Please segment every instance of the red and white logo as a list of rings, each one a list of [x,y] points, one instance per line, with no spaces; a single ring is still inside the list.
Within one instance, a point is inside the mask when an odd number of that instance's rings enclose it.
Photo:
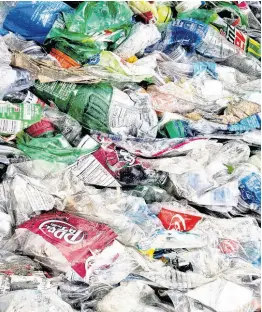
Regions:
[[[69,244],[73,244],[74,245],[79,243],[84,239],[84,235],[83,231],[79,230],[78,231],[75,227],[68,223],[60,220],[49,220],[41,223],[39,227],[40,231],[51,239],[55,238],[59,240],[63,240]]]
[[[158,217],[161,221],[164,227],[169,230],[173,229],[177,231],[181,231],[184,232],[192,230],[195,226],[202,218],[203,217],[183,213],[177,212],[163,208],[162,208],[158,216]]]

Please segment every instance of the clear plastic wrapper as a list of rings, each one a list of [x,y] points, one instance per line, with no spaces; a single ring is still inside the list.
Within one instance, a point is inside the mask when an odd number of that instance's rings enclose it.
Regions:
[[[139,52],[143,52],[146,47],[153,44],[158,41],[161,37],[160,33],[155,25],[151,24],[147,25],[140,23],[136,23],[132,28],[129,34],[129,35],[125,41],[121,43],[115,51],[115,53],[119,55],[122,59],[127,59],[133,56]]]
[[[58,284],[58,292],[62,299],[69,304],[74,308],[82,312],[86,312],[92,311],[97,308],[96,307],[98,303],[108,292],[112,290],[113,287],[109,285],[103,284],[91,286],[88,287],[86,284],[79,282],[69,282],[65,280]]]
[[[82,196],[78,195],[70,198],[66,210],[71,213],[76,214],[82,217],[99,222],[103,222],[111,227],[118,235],[118,240],[128,246],[136,246],[139,242],[146,241],[150,242],[150,238],[160,230],[163,228],[160,221],[149,210],[143,199],[127,195],[124,193],[119,193],[118,191],[112,190],[113,191],[95,192],[97,193]],[[90,201],[87,200],[88,197]]]
[[[245,311],[252,312],[252,302],[253,296],[250,290],[228,281],[221,279],[217,279],[217,280],[208,284],[195,289],[187,293],[188,298],[189,297],[191,309],[195,309],[196,311],[200,311],[204,308],[211,311],[216,311],[220,312],[225,311]]]
[[[158,311],[169,312],[175,312],[174,308],[170,305],[164,304],[160,301],[154,293],[153,289],[149,286],[139,281],[129,281],[131,282],[124,283],[107,294],[98,305],[98,312],[124,311],[123,310],[132,312],[134,309],[138,312],[154,312]]]
[[[49,312],[53,310],[59,312],[73,312],[73,309],[58,296],[54,293],[50,291],[42,290],[44,291],[38,290],[30,290],[24,289],[26,290],[21,290],[13,291],[7,294],[1,295],[0,300],[0,311],[3,312],[12,311],[16,310],[20,312],[33,311],[45,312]]]

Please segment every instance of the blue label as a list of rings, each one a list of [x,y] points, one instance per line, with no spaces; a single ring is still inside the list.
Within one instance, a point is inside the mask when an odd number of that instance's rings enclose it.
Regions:
[[[202,72],[205,71],[209,73],[213,78],[217,79],[218,77],[218,75],[216,71],[217,67],[215,62],[195,62],[197,63],[193,63],[193,74],[194,76],[198,75]]]
[[[91,56],[93,57],[88,58],[87,63],[87,64],[92,65],[97,65],[95,64],[99,63],[100,59],[100,54],[96,54],[96,55]]]
[[[4,22],[4,28],[19,34],[24,37],[28,40],[33,40],[38,42],[42,44],[56,19],[59,12],[73,12],[74,10],[69,6],[63,2],[57,1],[33,1],[35,2],[27,1],[19,1],[16,5],[8,14]]]
[[[241,195],[242,198],[246,203],[251,204],[256,204],[257,206],[257,212],[261,211],[261,178],[259,174],[252,172],[251,174],[247,176],[240,180],[239,184],[239,188]]]
[[[162,34],[162,39],[155,44],[151,46],[146,49],[146,53],[150,53],[156,50],[161,51],[167,54],[172,53],[178,46],[182,46],[186,47],[189,53],[194,52],[195,48],[202,40],[206,34],[208,29],[208,25],[196,20],[190,19],[186,19],[180,20],[178,19],[169,23],[166,30]]]
[[[239,122],[235,124],[229,125],[228,126],[228,131],[235,132],[243,132],[261,128],[261,119],[259,114],[254,114],[256,115],[253,115],[243,119]]]

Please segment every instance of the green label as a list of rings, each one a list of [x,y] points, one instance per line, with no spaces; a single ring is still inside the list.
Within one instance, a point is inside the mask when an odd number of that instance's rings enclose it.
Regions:
[[[13,134],[17,133],[35,123],[41,120],[42,116],[42,109],[41,104],[24,103],[18,104],[14,104],[7,102],[0,102],[0,134]]]
[[[75,84],[59,82],[49,83],[41,83],[37,82],[34,87],[34,93],[45,101],[53,101],[61,111],[67,113],[81,123],[85,128],[98,130],[108,132],[108,113],[112,96],[112,89],[111,85],[103,83],[89,85],[85,84]]]

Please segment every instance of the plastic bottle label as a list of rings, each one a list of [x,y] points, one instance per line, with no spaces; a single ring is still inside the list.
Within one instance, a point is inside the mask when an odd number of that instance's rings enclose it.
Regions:
[[[107,225],[86,220],[76,216],[61,212],[48,212],[50,213],[45,213],[22,224],[18,227],[18,234],[20,229],[25,229],[35,234],[40,236],[54,247],[58,249],[67,260],[71,266],[81,277],[85,277],[86,273],[85,262],[92,255],[92,251],[101,252],[106,247],[112,243],[117,236]],[[28,235],[23,231],[21,231],[20,235]],[[54,261],[58,261],[61,259],[51,259]],[[27,244],[31,244],[29,240]],[[48,245],[45,246],[48,250]]]
[[[14,134],[20,131],[41,120],[42,116],[42,109],[40,104],[23,104],[25,103],[18,104],[14,104],[7,102],[0,102],[0,133],[5,134]]]
[[[174,229],[177,231],[185,232],[190,231],[196,226],[198,222],[202,220],[202,217],[173,211],[164,208],[163,207],[158,215],[158,217],[161,221],[164,227],[169,230]]]
[[[24,99],[23,103],[26,104],[41,104],[43,107],[45,104],[45,102],[40,99],[32,93],[29,90],[28,92],[25,99]]]

